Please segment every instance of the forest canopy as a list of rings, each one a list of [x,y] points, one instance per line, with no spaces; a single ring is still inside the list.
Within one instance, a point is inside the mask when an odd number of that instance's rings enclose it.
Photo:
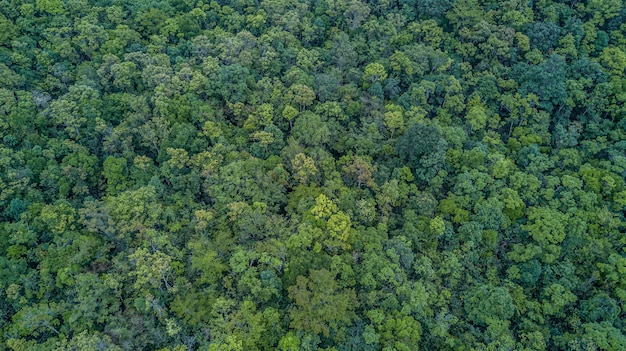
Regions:
[[[503,350],[626,351],[626,3],[621,0],[304,0],[0,0],[0,350],[314,351]]]

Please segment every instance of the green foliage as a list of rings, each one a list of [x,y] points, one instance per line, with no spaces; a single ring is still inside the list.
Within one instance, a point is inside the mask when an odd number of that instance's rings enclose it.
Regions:
[[[494,320],[500,320],[505,321],[511,319],[515,311],[513,300],[507,290],[501,287],[495,287],[483,285],[476,288],[465,298],[465,308],[469,319],[483,325],[490,324]]]
[[[335,331],[351,321],[356,304],[356,295],[352,289],[340,289],[332,273],[326,270],[311,270],[309,277],[298,277],[296,285],[289,287],[289,296],[296,305],[289,311],[291,320],[290,327],[300,330],[329,336],[331,330]]]
[[[489,0],[312,1],[278,0],[190,1],[0,0],[0,350],[306,350],[349,351],[437,350],[625,350],[626,229],[626,7],[621,0]]]
[[[114,195],[122,191],[127,188],[126,180],[124,174],[124,169],[127,163],[126,159],[118,159],[110,156],[105,159],[103,163],[103,169],[102,173],[107,182],[107,190],[110,194]]]

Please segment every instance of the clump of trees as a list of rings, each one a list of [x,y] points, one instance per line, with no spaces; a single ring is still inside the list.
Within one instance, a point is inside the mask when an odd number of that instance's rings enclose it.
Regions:
[[[328,351],[457,350],[626,350],[626,221],[626,6],[622,0],[558,1],[417,0],[385,1],[306,1],[284,0],[190,1],[0,0],[0,327],[0,350],[324,350]]]

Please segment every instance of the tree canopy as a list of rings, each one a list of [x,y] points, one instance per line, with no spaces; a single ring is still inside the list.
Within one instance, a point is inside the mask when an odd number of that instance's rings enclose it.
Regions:
[[[197,0],[0,0],[0,351],[107,350],[206,351],[210,350],[393,351],[420,350],[626,350],[626,2],[619,0],[401,0],[397,1]]]

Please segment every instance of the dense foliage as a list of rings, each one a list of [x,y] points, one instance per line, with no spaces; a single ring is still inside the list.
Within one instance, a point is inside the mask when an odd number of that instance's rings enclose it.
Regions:
[[[626,6],[622,0],[308,0],[207,0],[0,0],[0,350],[325,350],[329,351],[482,350],[626,350],[626,185]]]

